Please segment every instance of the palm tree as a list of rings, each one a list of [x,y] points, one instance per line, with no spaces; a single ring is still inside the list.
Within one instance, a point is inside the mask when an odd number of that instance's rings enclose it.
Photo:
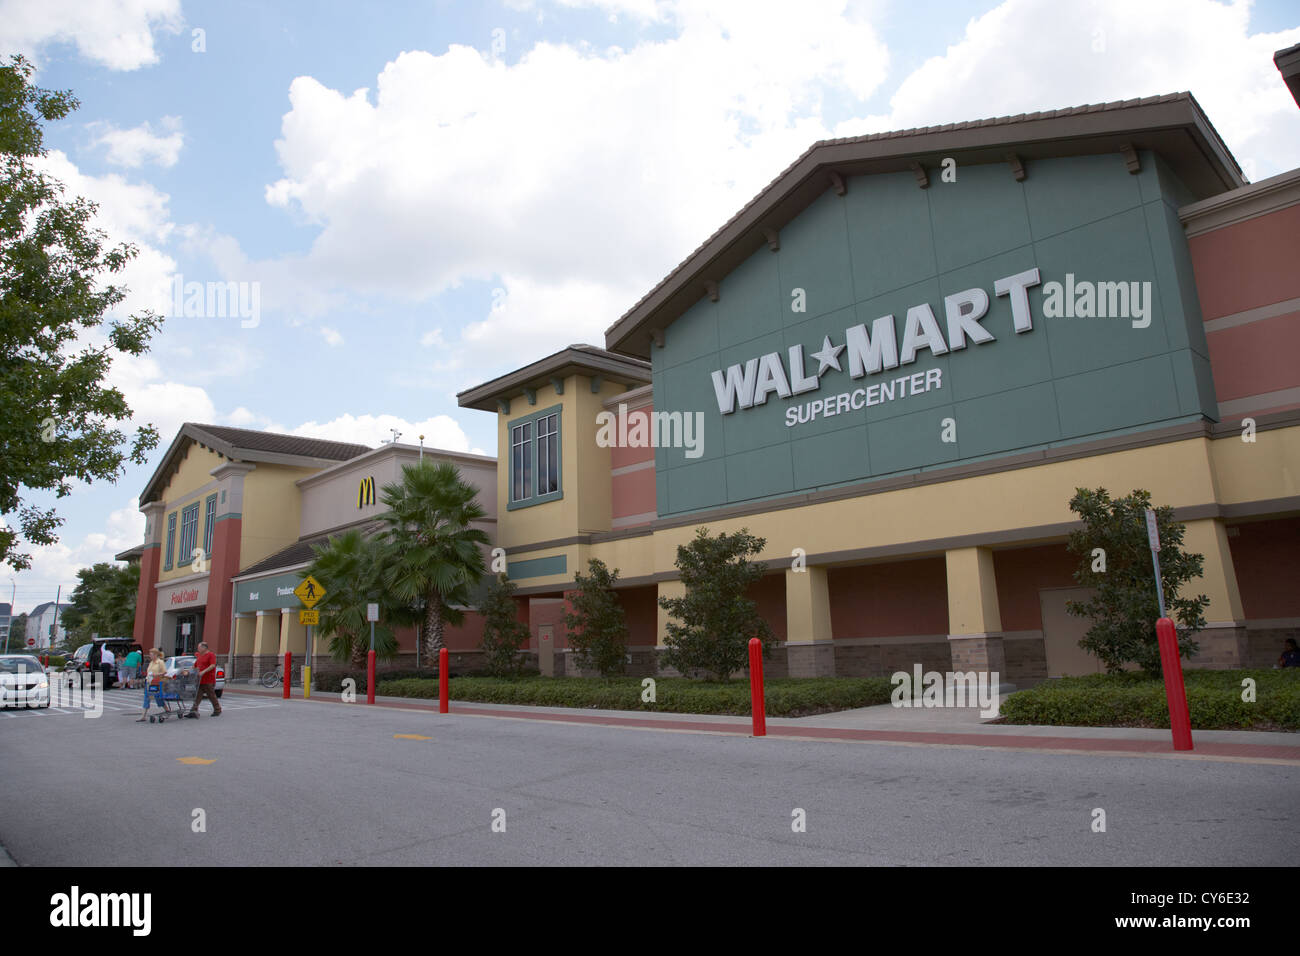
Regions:
[[[444,624],[460,625],[465,615],[456,607],[471,604],[471,592],[485,572],[482,548],[491,543],[485,532],[470,525],[487,514],[476,500],[477,489],[463,480],[454,464],[429,460],[403,466],[402,481],[383,487],[381,501],[389,510],[379,517],[384,526],[382,536],[387,546],[384,582],[395,600],[424,609],[422,636],[426,661],[432,663],[434,653],[443,646]]]
[[[414,623],[414,617],[407,606],[388,597],[382,581],[386,549],[381,541],[366,536],[354,528],[314,548],[314,561],[301,573],[304,579],[309,575],[319,579],[326,593],[316,608],[320,613],[319,634],[329,640],[330,655],[337,661],[347,661],[356,669],[364,668],[369,647],[369,624],[366,618],[366,603],[380,603],[380,619],[375,628],[376,657],[388,660],[398,652],[398,644],[392,626]]]

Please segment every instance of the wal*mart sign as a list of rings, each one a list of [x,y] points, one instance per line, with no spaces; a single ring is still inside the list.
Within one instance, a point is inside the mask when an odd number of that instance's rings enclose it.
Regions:
[[[765,404],[772,394],[784,399],[818,390],[825,372],[847,370],[852,380],[877,375],[914,363],[923,349],[937,356],[997,341],[979,322],[989,311],[990,296],[979,286],[944,297],[945,335],[929,302],[908,307],[900,347],[893,313],[875,319],[869,329],[864,322],[844,329],[843,344],[835,345],[826,335],[819,350],[808,355],[819,363],[816,372],[808,375],[803,344],[788,348],[788,368],[780,352],[772,352],[712,373],[712,382],[720,413],[726,415]],[[935,368],[900,376],[785,409],[785,425],[791,427],[852,410],[856,410],[943,387],[942,369]],[[1041,282],[1039,270],[1035,268],[995,280],[994,294],[1009,297],[1015,334],[1032,332],[1033,324],[1027,290]]]

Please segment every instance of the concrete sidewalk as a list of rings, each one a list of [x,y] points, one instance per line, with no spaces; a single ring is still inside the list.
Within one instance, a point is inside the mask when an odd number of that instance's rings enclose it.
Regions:
[[[987,723],[977,708],[897,708],[888,704],[802,718],[766,718],[768,736],[892,744],[975,747],[1138,756],[1163,756],[1187,759],[1223,759],[1300,765],[1300,734],[1287,732],[1213,730],[1193,731],[1193,752],[1174,752],[1168,729],[1007,725]],[[630,729],[751,735],[752,727],[748,716],[685,714],[499,704],[451,701],[451,715],[600,725]],[[437,714],[437,700],[376,696],[376,706]],[[292,688],[291,700],[304,704],[342,704],[338,693],[320,694],[304,702],[300,688]],[[227,685],[228,692],[280,698],[282,690]],[[365,706],[363,693],[357,701]]]

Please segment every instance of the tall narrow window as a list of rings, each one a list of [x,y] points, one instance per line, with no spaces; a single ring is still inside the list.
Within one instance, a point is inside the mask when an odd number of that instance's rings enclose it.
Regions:
[[[208,558],[212,553],[217,497],[214,493],[206,499],[204,529],[204,548]]]
[[[512,428],[511,462],[512,466],[512,501],[522,501],[532,496],[532,423],[523,423]]]
[[[178,557],[178,563],[184,563],[192,560],[197,546],[198,502],[182,510],[181,517],[180,542]]]
[[[508,507],[512,509],[534,506],[561,499],[563,495],[561,440],[561,406],[557,405],[537,410],[524,417],[508,423],[509,447],[508,477],[509,482]]]
[[[537,419],[537,465],[538,471],[537,494],[544,495],[556,492],[559,488],[559,479],[558,416],[553,414]]]
[[[173,555],[175,540],[177,514],[173,512],[168,517],[164,570],[171,570],[173,566]]]

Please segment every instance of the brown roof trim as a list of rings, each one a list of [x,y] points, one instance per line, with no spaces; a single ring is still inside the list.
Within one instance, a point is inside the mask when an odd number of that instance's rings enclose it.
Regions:
[[[771,244],[771,237],[833,185],[831,173],[837,178],[912,170],[924,162],[935,167],[941,158],[957,154],[963,164],[1006,163],[1009,151],[1023,164],[1041,158],[1151,149],[1171,165],[1198,200],[1245,184],[1239,166],[1191,94],[1184,92],[1124,101],[823,141],[814,144],[652,289],[605,332],[608,349],[648,358],[653,339],[705,295],[705,280],[717,283],[755,251]]]
[[[157,498],[162,488],[171,477],[190,443],[198,444],[231,461],[260,462],[298,467],[325,467],[357,456],[371,450],[369,446],[276,433],[187,422],[183,424],[138,499],[141,506]]]
[[[594,373],[602,378],[634,388],[651,382],[651,367],[648,361],[611,352],[594,346],[578,344],[569,346],[526,366],[459,393],[457,397],[459,406],[495,412],[497,399],[508,400],[522,394],[526,388],[537,388],[547,384],[553,378],[565,378],[576,373],[590,375]]]
[[[1274,53],[1274,62],[1297,104],[1300,105],[1300,43]]]

